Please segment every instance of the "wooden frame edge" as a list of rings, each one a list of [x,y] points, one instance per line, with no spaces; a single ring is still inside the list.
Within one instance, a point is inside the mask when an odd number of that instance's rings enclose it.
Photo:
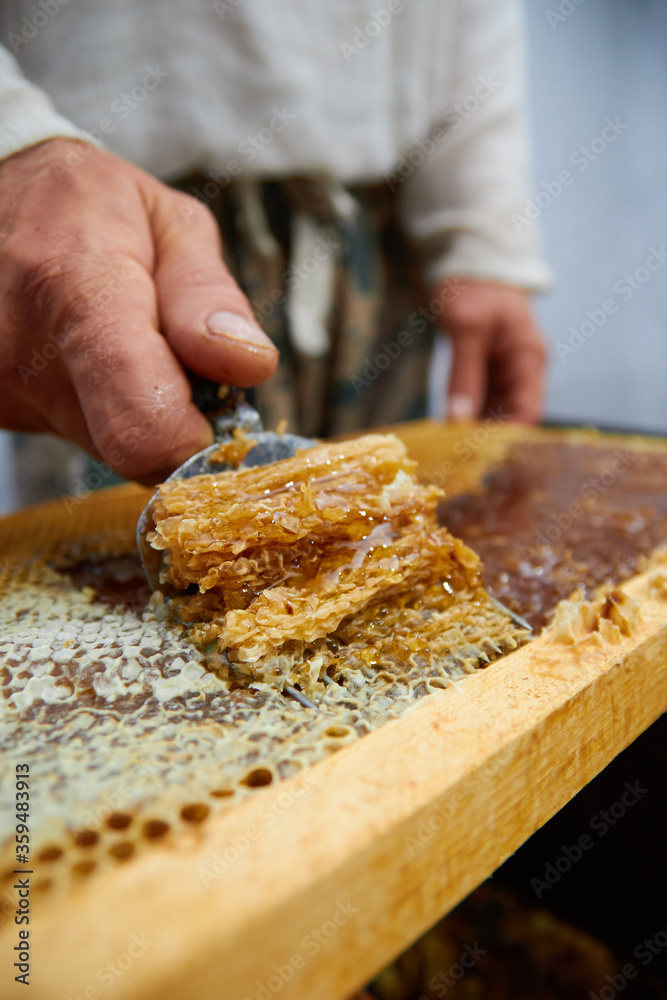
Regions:
[[[667,595],[651,588],[652,570],[624,585],[643,609],[644,621],[616,646],[607,644],[597,653],[560,643],[549,633],[447,691],[307,771],[305,779],[293,778],[209,821],[198,837],[171,850],[156,848],[116,872],[103,875],[34,921],[36,995],[42,1000],[84,997],[113,957],[126,953],[134,935],[152,942],[128,970],[100,992],[100,996],[139,1000],[177,1000],[190,995],[206,1000],[270,1000],[277,991],[282,1000],[343,1000],[474,888],[667,708]],[[271,822],[262,819],[269,797],[284,794],[288,803]]]

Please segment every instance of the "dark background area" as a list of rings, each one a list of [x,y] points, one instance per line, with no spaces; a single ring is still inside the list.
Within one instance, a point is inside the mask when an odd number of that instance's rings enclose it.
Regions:
[[[655,977],[667,978],[667,947],[645,967],[632,952],[646,938],[653,939],[657,932],[667,932],[667,852],[666,848],[667,810],[667,713],[612,762],[551,820],[531,837],[494,875],[494,880],[508,886],[526,902],[540,905],[607,943],[622,960],[635,964],[640,971],[638,978],[624,993],[630,997],[630,990]],[[582,858],[538,899],[530,879],[544,879],[545,867],[563,855],[562,845],[573,846],[582,834],[590,835],[595,845],[583,853]],[[605,821],[599,818],[591,831],[591,820],[620,799],[627,783],[636,784],[648,791],[601,837],[600,832]]]

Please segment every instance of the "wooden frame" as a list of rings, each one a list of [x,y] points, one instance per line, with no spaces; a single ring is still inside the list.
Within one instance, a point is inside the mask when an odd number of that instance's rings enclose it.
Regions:
[[[208,821],[198,833],[170,848],[156,847],[117,871],[102,874],[54,907],[44,907],[33,922],[33,995],[41,1000],[112,997],[128,1000],[274,1000],[345,1000],[483,880],[667,708],[667,595],[649,571],[621,588],[637,602],[642,614],[627,636],[595,646],[561,641],[549,632],[497,663],[310,769],[305,777],[282,782]],[[22,987],[12,983],[2,996],[23,996]],[[3,959],[12,933],[1,935]]]

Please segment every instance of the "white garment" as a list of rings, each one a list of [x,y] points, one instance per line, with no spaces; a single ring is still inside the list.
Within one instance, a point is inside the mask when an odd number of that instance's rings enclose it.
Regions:
[[[393,182],[400,197],[405,228],[424,246],[427,281],[458,275],[499,280],[529,288],[543,288],[549,279],[532,225],[518,234],[511,217],[526,210],[527,146],[524,133],[521,0],[212,0],[3,0],[0,10],[0,37],[8,51],[0,51],[0,158],[54,135],[82,136],[81,129],[113,151],[162,178],[171,179],[196,169],[209,171],[223,184],[232,176],[324,175],[346,183]]]

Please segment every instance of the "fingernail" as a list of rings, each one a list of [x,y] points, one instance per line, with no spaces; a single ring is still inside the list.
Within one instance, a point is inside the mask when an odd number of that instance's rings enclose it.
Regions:
[[[450,397],[448,405],[448,415],[451,419],[458,420],[471,420],[473,417],[473,405],[470,397],[462,394],[455,394]]]
[[[221,311],[213,314],[207,319],[207,328],[211,333],[237,341],[259,349],[275,351],[275,347],[269,337],[254,323],[235,313]]]

